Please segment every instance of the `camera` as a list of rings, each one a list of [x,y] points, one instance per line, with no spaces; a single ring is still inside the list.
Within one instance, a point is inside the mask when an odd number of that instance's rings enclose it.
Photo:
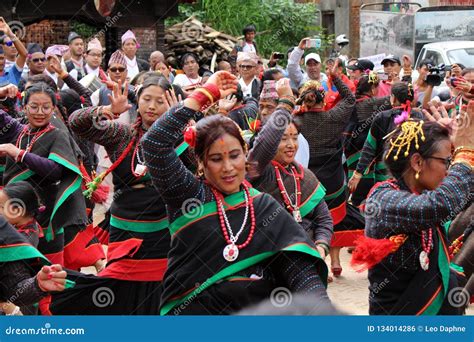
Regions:
[[[283,53],[275,52],[273,54],[273,59],[277,60],[281,60],[285,58],[284,54]]]
[[[429,65],[429,73],[426,78],[425,82],[429,85],[434,86],[432,87],[438,86],[441,84],[444,79],[445,75],[444,75],[446,68],[447,67],[443,64],[439,64],[441,65],[435,66]]]

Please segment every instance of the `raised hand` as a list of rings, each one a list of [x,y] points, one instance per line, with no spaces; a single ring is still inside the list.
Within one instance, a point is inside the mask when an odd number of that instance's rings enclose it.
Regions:
[[[169,110],[172,107],[178,104],[180,100],[176,96],[174,89],[169,89],[171,90],[166,90],[165,93],[162,97],[163,100],[168,109],[165,110]],[[181,95],[179,95],[179,98],[181,98]]]
[[[114,84],[112,96],[109,93],[108,97],[110,101],[110,105],[105,107],[109,110],[115,115],[117,116],[125,112],[130,109],[132,105],[128,103],[128,82],[126,82],[123,88],[120,80],[118,84]]]
[[[64,73],[66,73],[62,68],[59,60],[57,56],[55,55],[48,55],[48,59],[50,67],[54,70],[53,71],[59,75],[61,75]]]
[[[0,98],[4,98],[4,99],[8,98],[12,98],[16,97],[18,92],[18,88],[14,85],[12,84],[8,84],[8,85],[1,87],[0,88]]]
[[[218,103],[219,110],[224,110],[225,112],[229,112],[235,105],[237,101],[237,98],[234,96],[232,96],[229,98],[220,99]]]
[[[299,44],[298,47],[299,48],[303,50],[304,50],[309,47],[308,46],[310,38],[308,37],[306,37],[302,39]]]
[[[287,78],[283,78],[276,82],[276,90],[279,97],[288,97],[293,96],[293,93],[290,84],[290,80]]]
[[[462,112],[458,115],[457,120],[454,131],[452,140],[455,148],[462,146],[474,148],[474,100],[472,100],[468,103],[466,112]]]
[[[229,95],[234,93],[237,91],[237,87],[238,81],[235,75],[225,71],[218,71],[211,76],[205,84],[214,84],[219,88],[220,92],[220,97],[221,99],[225,98]]]

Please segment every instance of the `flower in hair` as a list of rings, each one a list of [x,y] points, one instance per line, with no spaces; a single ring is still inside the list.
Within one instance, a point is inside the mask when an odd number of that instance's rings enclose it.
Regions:
[[[409,116],[407,111],[405,109],[402,113],[394,118],[394,123],[398,126],[402,123],[408,120]]]
[[[197,135],[195,126],[188,126],[185,131],[184,134],[184,140],[187,144],[193,148],[195,147],[196,143],[196,137]]]

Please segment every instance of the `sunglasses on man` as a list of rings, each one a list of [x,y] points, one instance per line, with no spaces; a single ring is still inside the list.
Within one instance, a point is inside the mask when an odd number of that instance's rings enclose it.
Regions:
[[[112,67],[114,68],[109,68],[109,72],[110,71],[114,73],[118,73],[117,72],[121,73],[125,71],[127,69],[123,67]]]
[[[13,46],[14,44],[14,42],[12,41],[7,41],[3,43],[5,45],[9,47]]]
[[[34,58],[30,60],[34,63],[45,62],[46,60],[46,58],[44,57],[42,58]]]

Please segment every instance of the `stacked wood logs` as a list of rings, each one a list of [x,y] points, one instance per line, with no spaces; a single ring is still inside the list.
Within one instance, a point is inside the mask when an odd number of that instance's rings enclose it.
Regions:
[[[198,56],[200,65],[210,65],[221,60],[227,60],[230,53],[239,39],[229,35],[215,30],[211,27],[201,22],[193,16],[191,16],[183,22],[174,25],[166,29],[165,34],[165,38],[168,55],[167,60],[172,66],[177,67],[181,56],[188,52],[192,52]]]

